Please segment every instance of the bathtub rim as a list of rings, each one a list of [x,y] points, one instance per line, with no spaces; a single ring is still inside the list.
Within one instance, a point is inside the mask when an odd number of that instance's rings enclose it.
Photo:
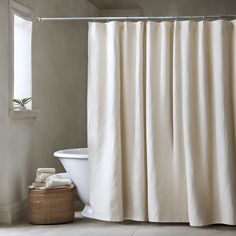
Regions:
[[[54,152],[54,157],[59,158],[77,159],[86,159],[84,160],[88,159],[88,148],[73,148],[71,149],[67,149],[59,150]]]

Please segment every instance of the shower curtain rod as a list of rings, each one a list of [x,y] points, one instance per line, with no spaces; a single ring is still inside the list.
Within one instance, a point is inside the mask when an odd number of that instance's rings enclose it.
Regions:
[[[72,20],[87,21],[105,21],[122,20],[126,21],[127,20],[173,20],[205,20],[224,19],[235,19],[236,15],[209,15],[207,16],[131,16],[123,17],[125,16],[119,17],[71,17],[27,17],[29,21],[30,20],[39,22],[44,21],[68,21]]]

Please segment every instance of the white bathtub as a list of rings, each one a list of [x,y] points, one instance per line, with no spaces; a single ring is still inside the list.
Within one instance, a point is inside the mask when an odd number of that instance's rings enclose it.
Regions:
[[[92,210],[90,206],[89,199],[89,177],[88,156],[88,149],[86,148],[79,148],[75,149],[68,149],[56,151],[54,154],[55,157],[58,157],[66,171],[70,176],[72,180],[75,185],[77,192],[80,198],[85,205],[85,207],[82,213],[83,216],[90,217],[92,216]]]

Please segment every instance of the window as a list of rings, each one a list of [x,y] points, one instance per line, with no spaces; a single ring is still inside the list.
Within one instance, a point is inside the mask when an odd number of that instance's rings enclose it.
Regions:
[[[32,26],[32,22],[26,20],[14,14],[14,48],[13,52],[14,62],[14,74],[13,95],[14,99],[22,100],[23,99],[32,97],[32,75],[31,56]],[[28,102],[26,106],[27,109],[32,109],[32,103]],[[14,103],[14,108],[16,109],[18,103]]]

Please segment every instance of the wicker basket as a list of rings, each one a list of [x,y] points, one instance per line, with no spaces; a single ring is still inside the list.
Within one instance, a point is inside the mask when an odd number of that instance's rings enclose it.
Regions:
[[[29,189],[29,222],[33,224],[51,224],[68,223],[74,221],[74,207],[75,191],[73,186],[69,188],[59,189],[47,189],[43,190],[39,189]]]

